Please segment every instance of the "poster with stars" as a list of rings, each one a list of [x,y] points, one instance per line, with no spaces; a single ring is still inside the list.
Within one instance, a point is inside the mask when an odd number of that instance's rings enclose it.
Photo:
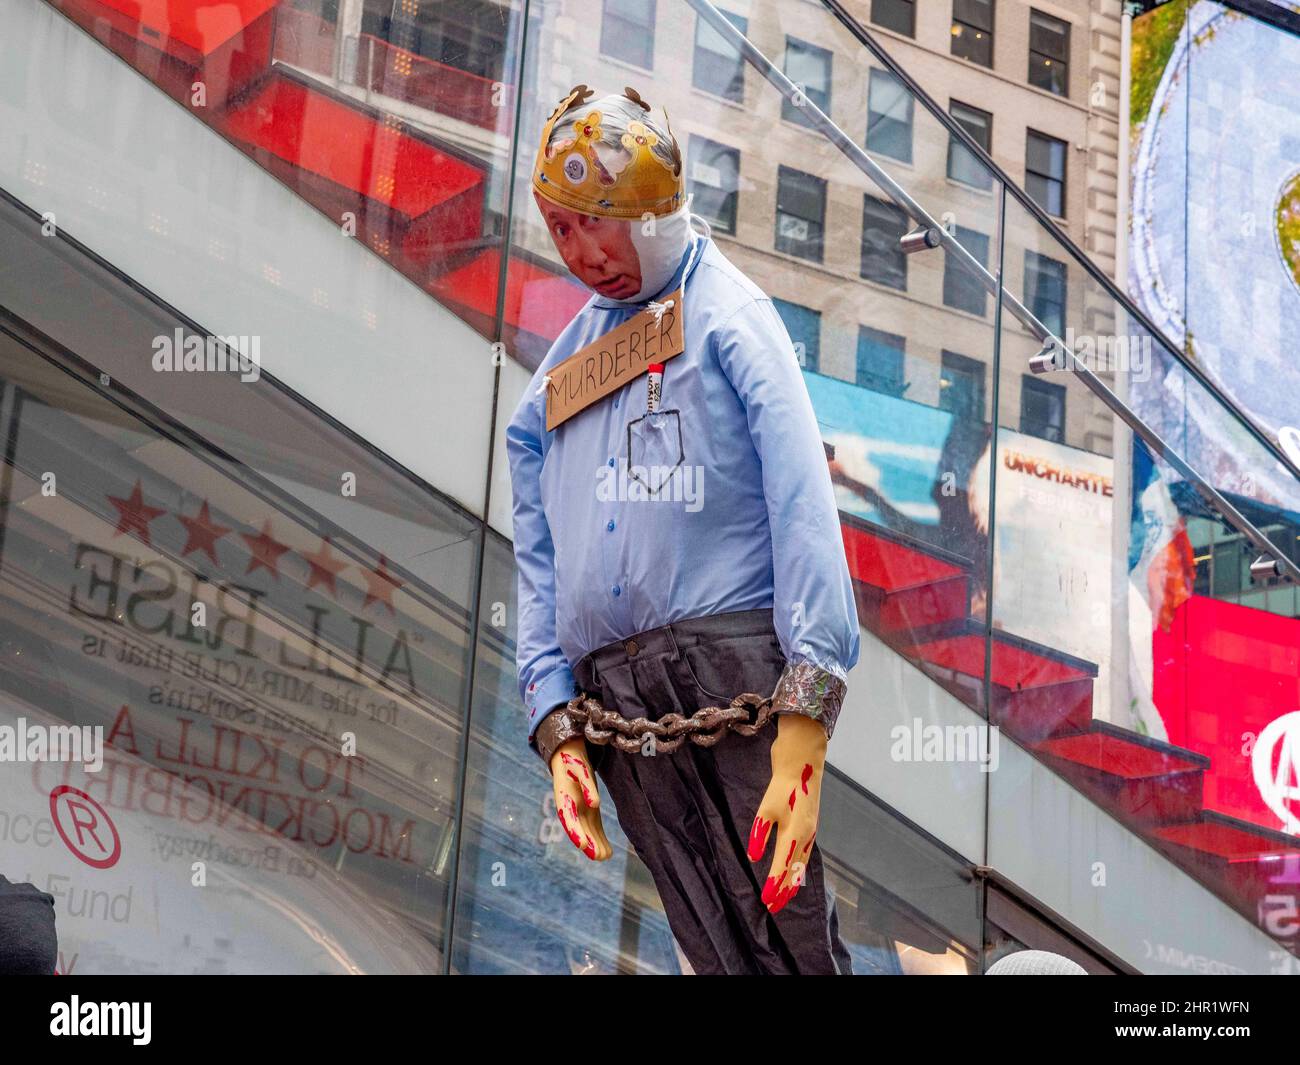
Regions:
[[[19,391],[7,411],[0,577],[7,606],[0,627],[6,682],[0,690],[0,724],[16,729],[70,724],[100,731],[104,758],[98,771],[76,761],[36,761],[0,776],[0,846],[9,878],[33,883],[57,898],[61,972],[233,972],[432,971],[441,965],[435,947],[411,928],[440,924],[440,876],[453,826],[446,794],[462,705],[464,629],[397,564],[265,482],[161,437],[53,408]]]

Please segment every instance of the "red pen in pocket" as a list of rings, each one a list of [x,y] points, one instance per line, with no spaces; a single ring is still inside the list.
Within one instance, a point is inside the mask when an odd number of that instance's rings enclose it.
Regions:
[[[664,367],[663,363],[649,364],[647,376],[648,380],[647,389],[647,412],[652,413],[657,412],[659,408],[662,394],[662,387]]]

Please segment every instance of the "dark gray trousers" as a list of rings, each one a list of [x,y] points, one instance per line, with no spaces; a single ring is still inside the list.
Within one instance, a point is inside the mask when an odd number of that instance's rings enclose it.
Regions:
[[[833,899],[828,901],[821,852],[814,842],[801,890],[775,917],[768,912],[760,897],[776,849],[774,828],[764,858],[751,864],[746,852],[751,826],[771,777],[770,749],[778,728],[775,719],[752,738],[731,733],[710,749],[687,742],[672,753],[649,756],[589,744],[593,765],[616,809],[618,822],[653,877],[674,936],[696,974],[850,974],[850,958],[840,939]],[[579,686],[625,717],[655,720],[673,711],[688,716],[703,706],[726,705],[740,692],[771,695],[785,664],[768,609],[677,622],[604,647],[580,659],[574,671]]]

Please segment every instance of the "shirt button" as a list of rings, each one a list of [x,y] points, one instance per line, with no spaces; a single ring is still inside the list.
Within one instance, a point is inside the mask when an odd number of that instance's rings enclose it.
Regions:
[[[614,585],[611,590],[613,596],[618,598],[621,594],[621,587],[618,585]]]
[[[612,457],[608,459],[608,467],[615,467],[615,458]]]
[[[615,409],[618,409],[619,405],[619,401],[620,402],[618,398],[616,398],[613,405]]]
[[[612,532],[615,528],[615,521],[611,519],[607,523],[607,531]]]

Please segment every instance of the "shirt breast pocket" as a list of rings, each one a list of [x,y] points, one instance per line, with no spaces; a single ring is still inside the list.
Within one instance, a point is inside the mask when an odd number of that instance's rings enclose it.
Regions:
[[[651,411],[627,424],[624,458],[626,462],[629,482],[639,484],[650,497],[658,498],[665,488],[670,486],[685,461],[685,443],[680,410]]]

